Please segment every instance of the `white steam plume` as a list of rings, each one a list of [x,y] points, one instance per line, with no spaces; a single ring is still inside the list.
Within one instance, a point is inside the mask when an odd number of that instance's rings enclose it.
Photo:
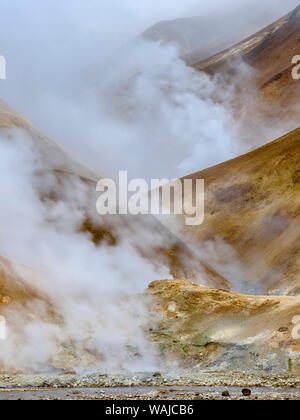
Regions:
[[[92,353],[96,355],[90,368],[113,371],[123,368],[146,369],[155,369],[155,359],[143,335],[145,316],[142,302],[137,295],[143,291],[151,281],[169,276],[168,269],[158,262],[154,265],[141,258],[136,249],[134,236],[123,236],[115,247],[105,245],[95,246],[88,235],[77,231],[95,202],[89,199],[89,187],[77,178],[66,174],[64,183],[60,183],[54,174],[50,173],[29,139],[18,131],[8,136],[3,132],[0,139],[0,193],[2,202],[0,210],[0,254],[25,266],[33,268],[29,271],[18,268],[19,275],[41,295],[49,299],[60,321],[54,320],[47,313],[47,304],[41,299],[27,302],[26,306],[12,306],[4,313],[8,321],[8,331],[7,340],[1,344],[0,357],[7,367],[44,370],[62,350],[62,346],[78,354],[72,368],[88,368],[88,363],[80,362],[79,357]],[[149,247],[156,238],[153,233],[147,237]],[[55,201],[49,198],[54,190],[56,197]]]

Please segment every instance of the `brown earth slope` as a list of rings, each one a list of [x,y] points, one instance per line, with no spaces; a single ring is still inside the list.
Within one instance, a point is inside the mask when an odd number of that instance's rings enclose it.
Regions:
[[[186,17],[173,20],[167,20],[159,22],[145,31],[142,35],[146,39],[154,41],[158,41],[164,44],[176,45],[184,61],[189,64],[193,64],[220,52],[261,29],[279,17],[282,10],[292,9],[295,5],[295,1],[290,1],[289,4],[278,9],[278,7],[272,8],[258,0],[252,0],[251,4],[244,3],[236,4],[234,8],[218,8],[212,12],[203,14],[199,16]]]
[[[197,71],[203,71],[213,74],[218,73],[231,75],[236,78],[236,63],[242,61],[248,64],[255,72],[254,79],[262,95],[263,103],[261,110],[268,114],[276,114],[282,118],[289,118],[295,115],[299,118],[299,106],[297,109],[300,93],[300,83],[296,82],[292,77],[292,58],[296,55],[300,55],[300,5],[296,9],[268,27],[230,48],[206,60],[194,63],[193,66]]]
[[[150,309],[152,317],[152,322],[149,335],[154,342],[158,345],[160,353],[170,365],[191,366],[216,370],[236,369],[249,371],[299,373],[300,364],[299,355],[300,344],[299,335],[299,324],[300,302],[299,297],[272,297],[240,295],[220,290],[211,289],[189,282],[179,280],[154,282],[149,287],[146,294],[151,299],[152,305]]]
[[[250,153],[187,177],[191,179],[205,179],[205,219],[202,225],[194,227],[185,226],[185,219],[178,215],[181,227],[176,227],[165,218],[161,221],[197,250],[204,253],[206,261],[216,268],[217,257],[227,256],[227,278],[234,275],[239,283],[256,285],[259,293],[274,293],[300,295],[300,128],[280,139]],[[233,252],[229,256],[225,244],[229,245]]]
[[[28,300],[33,300],[41,298],[41,296],[29,286],[24,282],[20,274],[23,270],[29,271],[29,269],[25,267],[21,267],[20,265],[13,264],[5,258],[0,257],[0,311],[11,304],[20,304],[25,305]]]

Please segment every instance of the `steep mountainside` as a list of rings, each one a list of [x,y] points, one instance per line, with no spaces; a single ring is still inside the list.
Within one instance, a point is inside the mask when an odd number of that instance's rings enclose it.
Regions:
[[[149,336],[157,345],[161,355],[169,365],[191,366],[215,370],[242,370],[250,372],[254,371],[268,373],[292,373],[299,374],[299,351],[300,347],[299,330],[300,298],[296,297],[272,297],[240,295],[220,290],[211,289],[189,282],[179,280],[177,281],[162,281],[151,284],[146,294],[150,299],[151,304],[150,309],[152,320]]]
[[[205,180],[205,219],[202,225],[194,227],[184,226],[185,219],[180,216],[180,227],[174,227],[165,217],[160,220],[194,248],[205,255],[205,260],[216,268],[215,253],[221,258],[227,253],[225,243],[233,250],[233,254],[228,256],[227,267],[223,272],[229,271],[227,277],[235,276],[240,284],[251,284],[256,287],[258,293],[275,293],[296,295],[300,294],[300,134],[300,128],[282,138],[248,154],[192,175],[186,178]],[[212,243],[219,244],[221,240],[225,246],[215,246],[209,251]],[[243,267],[237,268],[241,262]]]
[[[218,73],[230,75],[236,78],[236,65],[241,61],[249,65],[256,72],[248,77],[253,76],[262,96],[262,103],[258,104],[261,110],[266,114],[275,115],[281,118],[289,118],[293,116],[299,117],[299,109],[298,102],[300,94],[300,83],[295,81],[292,77],[292,58],[296,55],[300,55],[300,5],[296,9],[268,27],[230,48],[208,59],[194,63],[193,67],[199,71],[203,71],[213,74]]]

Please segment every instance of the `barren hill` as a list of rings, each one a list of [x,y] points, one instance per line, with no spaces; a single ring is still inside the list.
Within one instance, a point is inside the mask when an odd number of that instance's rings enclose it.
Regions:
[[[299,351],[300,341],[298,337],[299,327],[297,320],[300,312],[300,299],[295,297],[274,297],[241,295],[214,289],[210,289],[191,282],[178,280],[155,282],[149,286],[146,295],[152,299],[150,308],[152,320],[149,336],[158,345],[161,355],[169,365],[191,366],[215,370],[241,370],[265,372],[299,373]]]
[[[236,20],[236,27],[231,29],[232,33],[225,35],[221,24],[222,18],[218,17],[200,17],[183,18],[170,21],[166,21],[160,22],[147,30],[142,34],[143,38],[153,41],[159,41],[166,45],[175,45],[178,49],[185,62],[193,64],[196,60],[196,57],[206,58],[233,44],[237,39],[236,32],[240,33],[241,25]],[[212,25],[217,29],[211,34]]]
[[[300,83],[296,81],[292,78],[292,58],[300,53],[300,6],[293,11],[269,26],[250,37],[228,49],[227,49],[208,59],[194,63],[193,67],[199,71],[204,71],[213,74],[218,73],[231,75],[234,78],[236,74],[236,64],[242,60],[255,70],[255,81],[262,94],[265,107],[260,109],[266,113],[277,114],[282,118],[292,117],[295,113],[299,117],[297,105],[300,93]]]
[[[288,5],[284,7],[271,9],[267,4],[263,4],[257,0],[252,0],[251,4],[243,3],[227,9],[223,8],[210,13],[199,16],[186,17],[173,20],[167,20],[159,22],[148,29],[141,35],[149,40],[162,42],[164,44],[171,44],[177,46],[182,57],[186,63],[192,64],[208,58],[231,46],[259,30],[275,20],[286,7],[292,8],[295,2],[290,1]]]
[[[259,293],[275,293],[298,295],[300,291],[300,191],[300,128],[282,138],[248,154],[192,175],[186,178],[205,180],[205,221],[201,226],[191,227],[184,226],[184,218],[181,219],[181,227],[169,226],[184,240],[201,253],[203,249],[210,249],[212,243],[223,242],[224,246],[205,253],[207,262],[213,264],[215,254],[226,254],[225,244],[229,245],[235,254],[228,257],[228,264],[232,266],[231,274],[237,275],[236,265],[242,263],[238,276],[240,283],[257,285]],[[168,227],[168,220],[163,221]]]
[[[0,99],[0,128],[2,135],[6,135],[5,129],[19,129],[28,135],[30,139],[34,142],[45,162],[45,169],[47,166],[54,171],[60,171],[76,175],[81,178],[96,182],[102,177],[79,162],[70,154],[64,149],[52,140],[28,120],[16,112],[3,102]]]

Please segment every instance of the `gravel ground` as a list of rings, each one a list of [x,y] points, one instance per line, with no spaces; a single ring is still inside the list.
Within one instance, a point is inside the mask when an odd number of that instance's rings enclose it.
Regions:
[[[239,372],[212,372],[198,371],[200,372],[178,374],[164,373],[148,373],[126,374],[115,375],[101,374],[78,375],[74,374],[49,375],[0,375],[0,389],[47,388],[97,388],[101,387],[105,388],[126,387],[169,386],[195,386],[210,387],[219,386],[240,387],[291,388],[300,387],[300,377],[288,375],[284,376],[277,375],[261,376]]]
[[[69,374],[61,375],[0,375],[0,400],[14,399],[28,400],[32,399],[39,400],[73,399],[77,400],[86,399],[108,400],[129,399],[136,400],[140,399],[145,400],[195,400],[228,399],[285,399],[300,400],[300,378],[292,376],[260,376],[237,372],[206,372],[202,371],[196,373],[168,374],[160,373],[146,373],[111,375],[96,374],[82,375]],[[244,397],[242,393],[243,388],[251,389],[251,396]],[[221,395],[226,391],[227,396]]]
[[[210,388],[196,387],[141,387],[121,388],[116,388],[58,389],[32,389],[4,390],[0,391],[0,400],[105,400],[109,401],[126,400],[185,400],[189,401],[204,400],[300,400],[300,389],[293,389],[279,388],[275,389],[265,388],[251,388],[251,395],[247,397],[243,396],[241,388],[223,387],[214,387]],[[225,390],[227,396],[223,396]]]

